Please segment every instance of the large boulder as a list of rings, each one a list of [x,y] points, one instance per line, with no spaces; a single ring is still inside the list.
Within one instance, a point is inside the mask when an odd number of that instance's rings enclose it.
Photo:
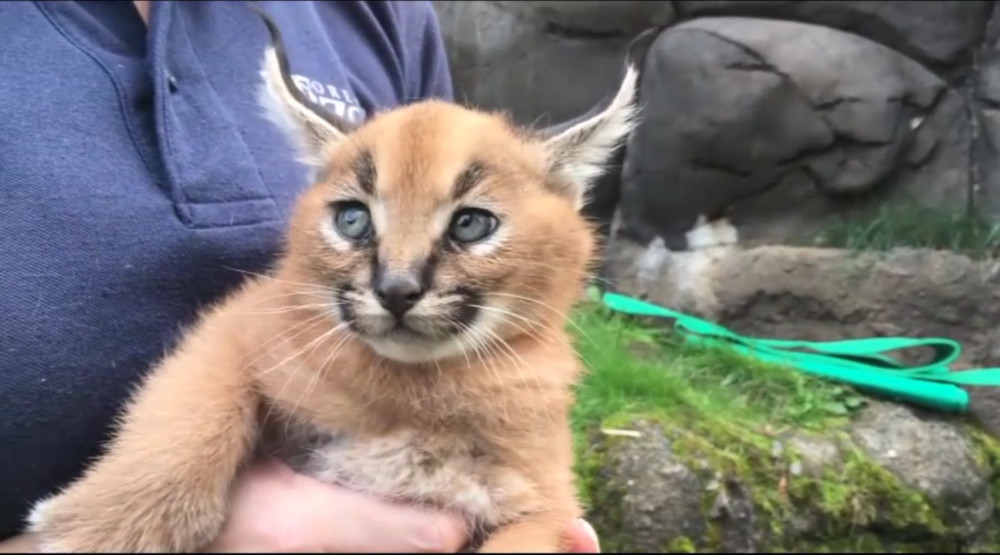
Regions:
[[[993,9],[992,1],[923,1],[819,0],[798,1],[778,0],[682,0],[674,4],[684,19],[708,16],[748,16],[820,24],[852,33],[881,43],[933,69],[949,75],[969,64],[973,54],[983,37],[983,24]]]
[[[968,198],[966,129],[960,117],[964,110],[961,95],[947,90],[945,82],[916,62],[871,40],[823,26],[786,21],[733,17],[696,19],[667,28],[652,44],[645,60],[640,93],[644,106],[642,122],[629,141],[622,177],[620,232],[644,242],[661,236],[671,248],[687,248],[686,235],[701,217],[711,221],[726,217],[735,226],[741,240],[776,242],[817,232],[829,214],[843,212],[845,201],[888,189],[892,196],[917,197],[926,202],[964,206]]]
[[[525,2],[508,1],[470,2],[434,1],[435,7],[449,55],[457,97],[480,107],[508,111],[519,123],[542,125],[561,122],[584,113],[617,86],[626,49],[631,40],[648,28],[671,24],[674,20],[673,3],[665,1]]]

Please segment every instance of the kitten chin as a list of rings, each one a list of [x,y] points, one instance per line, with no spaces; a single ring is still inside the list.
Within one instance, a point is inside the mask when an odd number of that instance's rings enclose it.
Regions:
[[[466,354],[471,349],[459,335],[439,340],[408,339],[388,337],[369,337],[361,336],[362,340],[379,356],[403,363],[410,364],[430,363]]]

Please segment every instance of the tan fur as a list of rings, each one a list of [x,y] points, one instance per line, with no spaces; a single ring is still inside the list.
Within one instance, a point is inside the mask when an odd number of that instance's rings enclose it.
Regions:
[[[586,185],[565,182],[574,172],[575,143],[563,145],[519,130],[502,117],[432,100],[381,114],[341,140],[332,128],[325,141],[309,140],[327,156],[317,184],[302,196],[290,224],[286,251],[273,275],[257,277],[205,315],[176,351],[159,364],[131,402],[105,455],[64,491],[38,505],[31,520],[47,551],[196,551],[214,538],[225,521],[229,490],[241,467],[258,455],[276,452],[314,476],[385,497],[455,509],[487,536],[482,552],[562,551],[561,531],[581,512],[575,494],[568,413],[580,367],[564,329],[567,313],[578,298],[595,252],[593,229],[578,213],[579,199],[565,191]],[[377,174],[375,198],[368,200],[379,235],[378,257],[388,269],[403,271],[432,253],[456,206],[452,198],[456,178],[475,160],[489,170],[461,203],[489,208],[503,219],[495,245],[444,255],[437,262],[433,289],[438,292],[473,282],[486,290],[472,339],[452,340],[453,351],[429,350],[425,361],[402,361],[379,354],[378,343],[343,326],[330,288],[345,281],[358,287],[353,306],[370,305],[371,253],[339,244],[321,230],[331,222],[330,201],[361,196],[354,169],[361,152],[372,152]],[[429,295],[413,312],[432,318],[448,304],[446,297]],[[600,157],[589,151],[580,163],[592,163]],[[608,133],[596,148],[608,151]],[[384,349],[406,350],[386,343]]]

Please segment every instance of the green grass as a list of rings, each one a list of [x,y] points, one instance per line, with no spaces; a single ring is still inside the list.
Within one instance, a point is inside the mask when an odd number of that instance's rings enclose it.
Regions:
[[[996,257],[1000,252],[1000,224],[993,224],[980,216],[971,214],[964,210],[952,210],[922,206],[911,201],[881,205],[878,209],[852,217],[845,217],[820,233],[816,242],[823,246],[862,250],[884,251],[896,247],[911,247],[953,251],[978,259]]]
[[[823,429],[861,404],[861,397],[852,389],[809,376],[793,369],[759,362],[739,354],[718,349],[683,344],[668,328],[642,324],[628,317],[614,313],[592,301],[578,306],[573,319],[578,351],[589,371],[578,387],[573,419],[578,432],[592,431],[597,427],[635,415],[653,414],[671,421],[776,428],[791,427],[809,430]]]

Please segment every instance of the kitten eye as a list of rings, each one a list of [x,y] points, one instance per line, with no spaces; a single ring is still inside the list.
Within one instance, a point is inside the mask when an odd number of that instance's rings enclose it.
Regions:
[[[456,212],[449,227],[448,234],[451,239],[459,243],[473,243],[485,239],[495,231],[499,223],[497,218],[492,214],[484,210],[468,208]]]
[[[355,241],[361,240],[367,238],[370,234],[372,230],[371,217],[368,209],[364,204],[354,201],[348,201],[335,204],[335,225],[336,229],[341,235],[350,240]]]

